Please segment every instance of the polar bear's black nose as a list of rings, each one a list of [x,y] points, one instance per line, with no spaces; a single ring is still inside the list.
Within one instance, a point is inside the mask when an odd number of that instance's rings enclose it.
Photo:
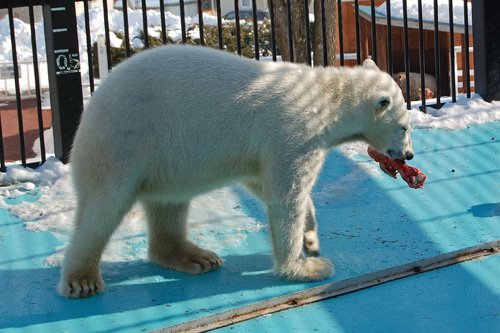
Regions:
[[[400,160],[400,161],[409,160],[413,159],[414,155],[413,152],[406,152],[400,151],[396,152],[392,150],[388,150],[386,155],[393,159]]]

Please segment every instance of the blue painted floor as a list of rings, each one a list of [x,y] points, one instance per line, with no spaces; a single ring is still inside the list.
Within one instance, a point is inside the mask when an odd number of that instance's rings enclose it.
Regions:
[[[258,333],[293,332],[333,332],[337,333],[350,332],[390,333],[409,332],[451,332],[498,332],[500,327],[500,256],[496,255],[482,260],[468,262],[396,281],[337,298],[319,302],[285,311],[276,313],[219,329],[214,332],[220,333],[239,332]]]
[[[219,271],[200,276],[191,276],[158,268],[143,260],[103,263],[102,268],[108,289],[106,293],[84,300],[66,300],[55,293],[59,270],[44,266],[43,262],[62,243],[49,232],[34,233],[25,229],[23,221],[9,214],[7,209],[0,209],[0,332],[133,332],[154,330],[329,282],[337,281],[500,238],[500,122],[494,122],[456,131],[432,130],[414,130],[413,135],[416,156],[412,163],[428,174],[425,190],[413,190],[400,180],[394,180],[382,174],[373,174],[373,162],[365,155],[349,159],[335,149],[330,155],[314,192],[323,255],[333,259],[337,272],[330,280],[314,283],[292,283],[278,279],[270,273],[272,263],[269,235],[266,229],[249,233],[244,243],[221,252],[225,263]],[[498,257],[492,257],[481,261],[467,263],[395,282],[379,287],[237,325],[222,330],[304,331],[304,317],[315,331],[356,332],[369,330],[383,332],[460,331],[452,328],[465,327],[462,331],[487,332],[500,325],[499,307],[500,303]],[[265,212],[260,204],[239,188],[233,188],[240,197],[240,210],[266,224]],[[6,204],[16,204],[16,200],[37,200],[36,189],[15,200],[3,197]]]

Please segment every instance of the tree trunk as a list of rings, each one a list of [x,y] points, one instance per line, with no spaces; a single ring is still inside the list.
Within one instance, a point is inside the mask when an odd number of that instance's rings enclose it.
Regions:
[[[313,59],[314,63],[314,66],[335,66],[336,54],[337,19],[337,5],[336,0],[324,0],[325,23],[326,39],[326,46],[324,46],[323,44],[322,21],[322,11],[321,0],[315,0],[314,5],[315,22],[314,23],[313,49],[314,55]],[[324,53],[325,47],[326,47],[326,61],[325,62]]]
[[[307,62],[307,44],[305,24],[305,9],[304,2],[309,0],[291,0],[292,32],[292,41],[293,57],[290,57],[289,26],[288,19],[287,0],[274,0],[274,16],[275,28],[276,44],[279,49],[283,61],[291,61],[303,63]]]
[[[292,41],[293,57],[290,57],[289,31],[288,18],[287,0],[274,0],[274,16],[276,44],[279,49],[283,61],[292,61],[302,63],[307,63],[307,51],[306,20],[305,13],[305,1],[309,1],[308,4],[314,1],[314,12],[315,16],[314,29],[314,35],[312,38],[312,49],[314,53],[314,64],[321,67],[325,62],[323,59],[323,42],[321,18],[322,18],[321,3],[322,0],[290,0],[292,17]],[[324,0],[325,8],[326,36],[327,64],[330,66],[335,66],[337,21],[336,10],[336,0]],[[270,2],[267,6],[271,7]]]

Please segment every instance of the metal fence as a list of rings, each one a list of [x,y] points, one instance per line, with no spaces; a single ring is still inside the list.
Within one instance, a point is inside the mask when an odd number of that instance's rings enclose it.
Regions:
[[[66,161],[83,106],[83,100],[91,95],[107,72],[124,59],[143,49],[170,43],[196,44],[218,48],[241,55],[258,59],[300,61],[295,56],[300,48],[306,48],[305,62],[313,65],[312,52],[322,53],[316,65],[331,66],[350,66],[362,63],[365,58],[371,57],[381,68],[393,75],[405,93],[408,109],[416,99],[423,110],[431,104],[438,108],[444,99],[454,102],[458,93],[465,93],[469,98],[474,88],[469,0],[450,0],[443,10],[443,1],[434,0],[431,7],[420,0],[309,0],[300,1],[282,0],[180,0],[174,6],[171,2],[146,0],[136,1],[118,0],[113,3],[115,10],[108,1],[69,0],[10,0],[1,2],[0,23],[8,26],[9,36],[0,36],[5,40],[10,39],[11,51],[10,59],[0,59],[0,169],[5,172],[7,161],[20,161],[23,166],[40,164],[46,161],[46,149],[43,132],[46,127],[44,120],[51,118],[56,156]],[[36,124],[38,155],[34,153],[25,128],[26,112],[24,100],[32,99],[31,109],[37,115],[29,119]],[[46,91],[50,91],[50,113],[43,108],[42,102],[49,98]],[[6,126],[17,127],[13,134],[5,136]],[[26,46],[23,25],[29,32],[30,43]],[[445,12],[450,19],[442,20]],[[27,66],[27,71],[21,71],[22,66]],[[229,7],[231,13],[224,17]],[[330,53],[334,52],[334,64]],[[26,79],[30,82],[26,89]]]

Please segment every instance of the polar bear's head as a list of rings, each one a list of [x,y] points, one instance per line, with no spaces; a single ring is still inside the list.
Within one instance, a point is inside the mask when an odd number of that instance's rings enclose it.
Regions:
[[[372,60],[365,60],[363,66],[366,71],[366,80],[365,93],[368,110],[366,114],[369,119],[366,124],[363,135],[370,145],[380,152],[393,159],[404,160],[408,160],[413,158],[413,149],[410,135],[409,118],[402,92],[399,87],[390,75],[380,70]]]

